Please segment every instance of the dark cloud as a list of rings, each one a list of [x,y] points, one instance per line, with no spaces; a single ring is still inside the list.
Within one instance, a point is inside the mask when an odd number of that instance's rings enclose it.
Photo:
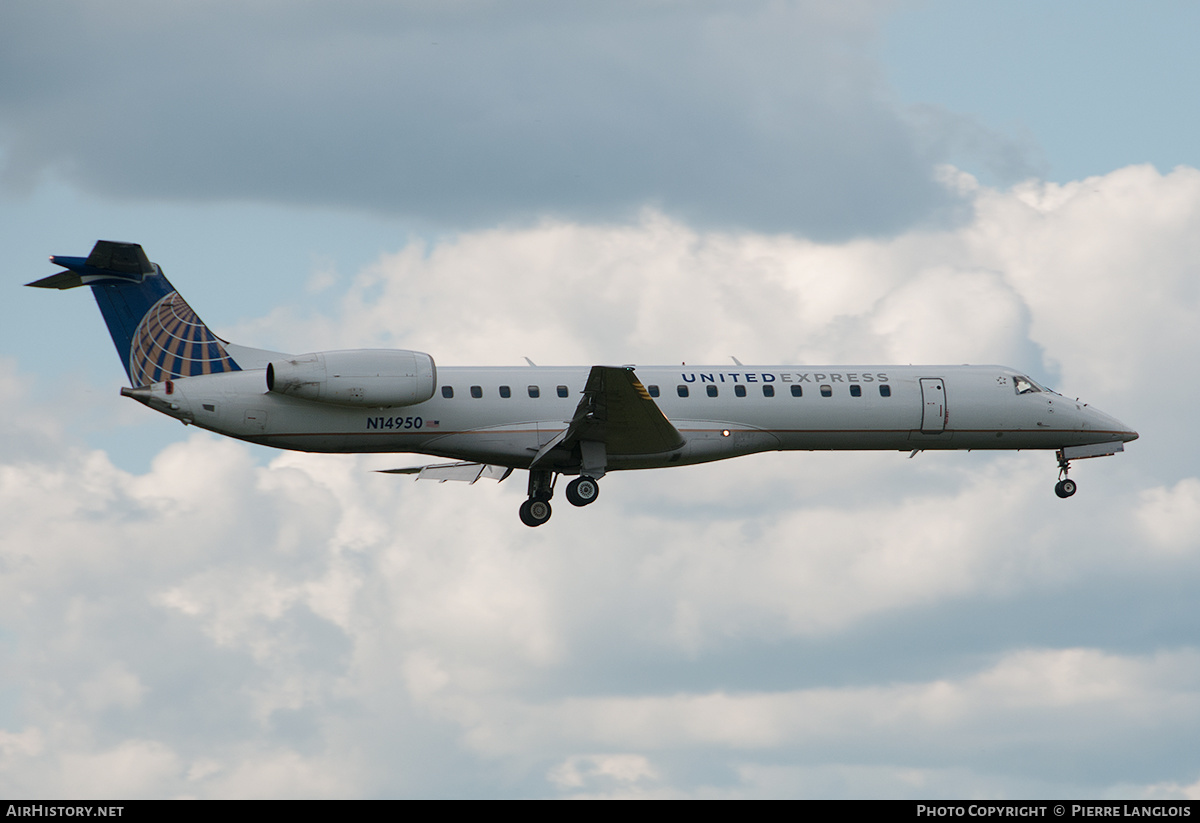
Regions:
[[[300,205],[349,206],[464,226],[519,220],[547,213],[583,219],[621,219],[649,204],[699,224],[791,231],[828,238],[897,231],[940,212],[950,198],[934,179],[929,155],[891,104],[871,58],[878,10],[870,2],[833,10],[813,4],[637,3],[590,5],[541,2],[381,3],[363,1],[337,4],[208,3],[8,4],[0,31],[0,140],[8,185],[31,185],[49,170],[90,191],[133,198],[265,201]]]

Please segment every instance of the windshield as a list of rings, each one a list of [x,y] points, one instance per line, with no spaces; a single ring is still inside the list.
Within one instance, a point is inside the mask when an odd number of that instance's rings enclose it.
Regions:
[[[1025,376],[1016,376],[1013,380],[1016,393],[1020,395],[1041,392],[1043,389],[1039,385],[1029,378]]]
[[[1043,392],[1056,393],[1026,376],[1018,375],[1013,378],[1014,388],[1017,394],[1022,395]]]

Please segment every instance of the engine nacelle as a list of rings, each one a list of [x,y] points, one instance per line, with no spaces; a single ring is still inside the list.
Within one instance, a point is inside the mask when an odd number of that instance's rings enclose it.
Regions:
[[[381,407],[414,405],[431,399],[436,387],[436,367],[430,354],[406,350],[376,350],[369,349],[311,353],[269,363],[265,372],[268,391],[313,401],[342,405]]]

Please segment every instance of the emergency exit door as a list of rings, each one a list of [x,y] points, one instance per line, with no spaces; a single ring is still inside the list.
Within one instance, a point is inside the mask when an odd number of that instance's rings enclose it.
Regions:
[[[922,434],[936,434],[944,431],[947,418],[947,409],[943,379],[937,378],[920,378],[923,406],[921,429]]]

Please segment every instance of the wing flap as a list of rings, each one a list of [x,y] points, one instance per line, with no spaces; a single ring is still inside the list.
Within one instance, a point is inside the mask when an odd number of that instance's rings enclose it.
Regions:
[[[405,474],[416,475],[416,480],[435,480],[439,482],[456,481],[474,483],[480,479],[504,480],[512,471],[510,467],[468,462],[459,462],[455,463],[439,464],[383,470],[378,473]]]

